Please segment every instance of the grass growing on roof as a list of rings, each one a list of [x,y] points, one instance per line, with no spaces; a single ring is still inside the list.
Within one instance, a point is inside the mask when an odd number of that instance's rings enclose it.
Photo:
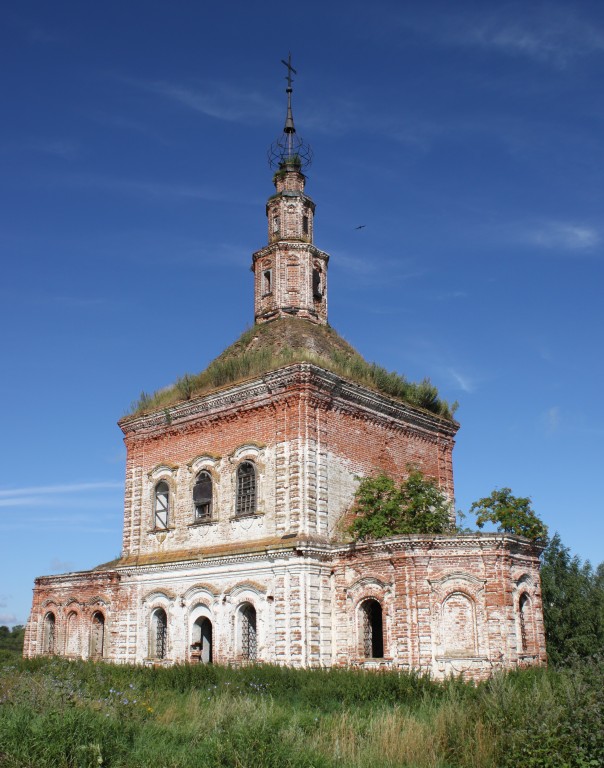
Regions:
[[[242,381],[294,363],[303,362],[313,363],[342,377],[452,421],[456,405],[439,398],[437,389],[428,379],[415,383],[374,363],[369,363],[330,327],[294,318],[281,318],[249,329],[202,372],[196,375],[186,374],[169,387],[150,394],[144,392],[132,406],[129,416],[137,416],[157,410],[203,395],[212,390]]]

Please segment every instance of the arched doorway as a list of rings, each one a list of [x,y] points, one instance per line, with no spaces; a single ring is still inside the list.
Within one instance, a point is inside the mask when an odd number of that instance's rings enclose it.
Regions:
[[[384,658],[384,652],[382,605],[375,599],[368,599],[363,602],[361,606],[360,616],[361,620],[362,649],[365,658]]]
[[[191,660],[203,663],[212,663],[212,653],[213,631],[212,622],[206,617],[200,617],[194,622],[192,631]]]
[[[256,610],[251,604],[247,603],[240,608],[240,645],[241,655],[244,660],[255,661],[257,657],[257,633]]]
[[[105,622],[104,615],[98,611],[92,615],[90,638],[90,658],[102,658],[104,654],[105,628]]]

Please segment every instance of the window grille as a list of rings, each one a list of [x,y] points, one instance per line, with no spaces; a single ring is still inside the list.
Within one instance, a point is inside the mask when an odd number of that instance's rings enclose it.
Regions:
[[[193,499],[195,507],[195,516],[197,520],[210,519],[212,515],[212,479],[210,474],[206,471],[202,471],[197,477],[193,490]]]
[[[256,511],[256,477],[254,465],[250,462],[243,462],[237,469],[236,515],[243,515],[254,514]]]
[[[162,481],[163,482],[158,483],[155,489],[155,528],[166,529],[168,526],[169,502],[169,487],[167,483]]]
[[[154,614],[155,632],[155,657],[158,659],[163,659],[166,657],[167,649],[167,618],[164,610],[160,609]]]
[[[242,655],[244,659],[252,661],[256,660],[257,656],[257,642],[256,619],[256,611],[252,606],[246,605],[241,611],[241,643]]]

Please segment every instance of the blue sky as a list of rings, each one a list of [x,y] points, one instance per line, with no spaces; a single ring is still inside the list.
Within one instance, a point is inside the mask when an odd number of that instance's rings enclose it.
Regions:
[[[253,321],[251,253],[267,242],[264,202],[273,191],[265,150],[283,129],[285,72],[279,61],[291,51],[295,68],[294,111],[298,131],[314,148],[307,189],[317,204],[314,242],[330,254],[330,323],[365,356],[416,381],[428,375],[448,401],[458,400],[461,426],[454,456],[458,507],[467,510],[472,501],[501,486],[532,497],[535,510],[575,553],[596,563],[604,559],[602,500],[604,424],[601,393],[604,267],[604,5],[600,2],[325,2],[287,3],[39,2],[7,0],[0,9],[0,94],[3,116],[0,126],[0,326],[2,357],[2,469],[0,473],[0,623],[25,622],[35,575],[88,568],[120,554],[125,450],[116,422],[140,393],[167,385],[186,372],[198,372]]]

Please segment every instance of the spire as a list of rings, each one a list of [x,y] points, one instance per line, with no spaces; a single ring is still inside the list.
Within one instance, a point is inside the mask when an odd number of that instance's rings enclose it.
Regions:
[[[291,66],[291,51],[288,57],[288,61],[282,60],[282,62],[288,69],[288,73],[286,77],[288,84],[286,91],[288,100],[286,120],[284,130],[284,134],[295,134],[295,129],[292,109],[291,100],[291,96],[293,91],[292,86],[292,72],[297,75],[297,71]]]
[[[289,166],[300,170],[309,166],[312,161],[312,148],[296,134],[292,106],[292,73],[297,75],[297,71],[293,67],[291,63],[291,51],[287,61],[281,60],[288,70],[285,78],[287,82],[286,92],[287,96],[287,111],[283,135],[273,142],[268,151],[269,165],[276,170],[285,168]]]

